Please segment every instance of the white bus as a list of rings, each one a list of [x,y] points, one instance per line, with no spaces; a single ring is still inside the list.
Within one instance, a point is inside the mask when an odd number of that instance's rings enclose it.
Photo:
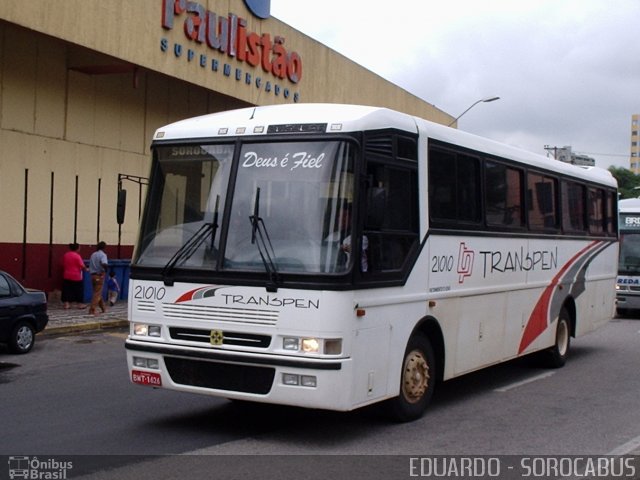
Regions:
[[[640,198],[620,200],[618,204],[619,214],[620,248],[617,284],[617,310],[620,315],[624,315],[633,310],[640,310]]]
[[[412,420],[422,415],[438,382],[540,350],[554,367],[564,364],[572,336],[579,336],[607,322],[614,313],[617,248],[616,182],[606,170],[574,167],[388,109],[345,105],[296,104],[242,109],[180,121],[157,130],[152,143],[153,157],[148,194],[132,266],[129,293],[130,333],[126,342],[129,373],[133,383],[235,399],[346,411],[384,400],[397,420]]]

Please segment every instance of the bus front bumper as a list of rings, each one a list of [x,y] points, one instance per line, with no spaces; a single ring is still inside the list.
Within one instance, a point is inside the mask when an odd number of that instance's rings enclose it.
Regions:
[[[618,291],[616,298],[616,306],[618,310],[633,310],[640,309],[640,294],[634,293],[633,294],[627,291]]]
[[[350,358],[337,358],[325,359],[251,353],[190,347],[127,339],[125,345],[131,381],[138,384],[241,400],[344,411],[355,408],[352,401],[351,390],[352,363]]]

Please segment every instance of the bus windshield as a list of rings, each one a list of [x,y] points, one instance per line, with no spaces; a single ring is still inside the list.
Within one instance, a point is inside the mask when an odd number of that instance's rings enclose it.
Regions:
[[[636,274],[640,273],[640,231],[627,231],[621,230],[619,239],[620,243],[619,262],[619,266],[618,270],[620,274]]]
[[[311,273],[343,273],[350,267],[350,256],[344,253],[341,243],[350,235],[354,178],[353,174],[355,147],[345,140],[317,141],[257,142],[191,145],[159,145],[154,148],[153,189],[150,193],[135,260],[136,265],[153,267],[225,271],[264,271],[266,267],[256,234],[258,220],[264,234],[262,240],[271,253],[273,266],[278,272]]]

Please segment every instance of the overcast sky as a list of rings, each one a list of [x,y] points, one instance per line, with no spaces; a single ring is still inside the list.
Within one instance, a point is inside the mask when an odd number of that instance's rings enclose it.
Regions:
[[[271,0],[271,15],[456,117],[477,100],[493,96],[501,97],[499,101],[478,104],[459,120],[460,129],[543,154],[545,145],[558,146],[571,145],[574,151],[592,156],[600,167],[629,166],[631,114],[640,113],[640,0],[315,0]]]

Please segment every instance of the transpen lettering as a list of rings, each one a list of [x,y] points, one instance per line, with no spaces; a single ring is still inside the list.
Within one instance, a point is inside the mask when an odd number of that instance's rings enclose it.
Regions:
[[[529,251],[522,247],[518,250],[506,251],[481,251],[478,253],[482,256],[483,270],[483,275],[486,279],[487,276],[495,273],[539,271],[544,271],[556,269],[558,265],[558,252],[557,248],[549,250],[539,250]]]

